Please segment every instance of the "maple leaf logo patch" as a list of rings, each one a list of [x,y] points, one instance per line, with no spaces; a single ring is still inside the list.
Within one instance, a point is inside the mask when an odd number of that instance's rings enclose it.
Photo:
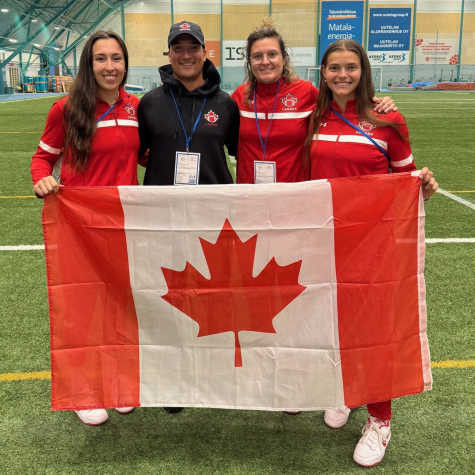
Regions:
[[[220,117],[211,110],[206,114],[204,115],[205,119],[209,122],[211,123],[215,123],[218,119]]]
[[[235,367],[242,367],[241,347],[239,340],[239,331],[247,331],[269,333],[276,333],[272,320],[299,295],[306,289],[298,281],[302,260],[281,267],[273,257],[257,277],[252,276],[257,238],[257,234],[243,243],[226,218],[226,220],[215,244],[199,238],[207,262],[211,278],[206,280],[188,261],[183,271],[161,268],[168,287],[168,292],[162,298],[199,324],[199,337],[232,331],[235,336]]]
[[[293,107],[298,101],[298,99],[294,96],[292,94],[288,93],[285,97],[283,97],[281,101],[283,105],[284,105],[287,107]]]
[[[134,106],[129,102],[125,107],[126,112],[130,115],[133,116],[137,115],[136,114],[136,110]]]

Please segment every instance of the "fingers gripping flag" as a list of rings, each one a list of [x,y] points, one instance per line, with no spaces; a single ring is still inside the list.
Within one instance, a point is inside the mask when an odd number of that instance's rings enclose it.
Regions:
[[[131,406],[182,406],[285,410],[320,409],[345,406],[351,407],[420,392],[431,388],[430,358],[427,340],[424,271],[424,212],[418,175],[397,174],[292,184],[183,187],[66,188],[46,199],[43,214],[50,306],[53,409],[76,409]]]

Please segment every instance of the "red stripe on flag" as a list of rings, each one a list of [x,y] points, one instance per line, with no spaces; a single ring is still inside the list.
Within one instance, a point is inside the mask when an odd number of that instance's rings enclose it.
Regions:
[[[419,393],[424,389],[419,328],[418,257],[418,214],[420,183],[418,178],[408,179],[407,174],[397,174],[389,178],[385,176],[358,177],[348,188],[348,179],[331,181],[335,224],[335,251],[337,282],[339,335],[345,404],[351,408],[365,403],[381,401],[413,393]]]
[[[119,191],[115,188],[101,189],[99,207],[93,189],[68,188],[46,198],[43,213],[43,224],[45,243],[50,307],[52,382],[52,409],[66,409],[107,408],[140,405],[139,392],[140,379],[139,368],[138,325],[130,283],[123,210],[120,203]]]

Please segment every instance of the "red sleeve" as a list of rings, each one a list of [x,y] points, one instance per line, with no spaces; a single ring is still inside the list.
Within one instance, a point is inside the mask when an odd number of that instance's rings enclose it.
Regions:
[[[58,103],[54,103],[48,115],[46,125],[36,152],[32,157],[31,168],[32,179],[34,185],[43,178],[52,174],[54,164],[59,158],[64,147],[63,112],[62,108]]]
[[[390,165],[394,173],[403,172],[408,172],[416,170],[411,149],[410,144],[401,137],[393,127],[388,127],[388,152],[390,159]],[[397,113],[391,113],[392,117],[388,118],[384,116],[382,118],[391,120],[393,122],[403,124],[396,126],[404,138],[409,139],[409,132],[404,118],[400,113],[396,112]]]

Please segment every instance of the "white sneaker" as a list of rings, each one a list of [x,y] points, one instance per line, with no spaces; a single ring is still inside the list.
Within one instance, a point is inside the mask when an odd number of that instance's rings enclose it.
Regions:
[[[134,412],[135,407],[121,407],[119,408],[115,408],[115,411],[123,415],[131,413],[133,410]]]
[[[90,410],[79,410],[75,412],[80,420],[85,424],[91,426],[96,426],[100,425],[104,423],[108,420],[108,415],[105,409],[94,409]]]
[[[342,427],[347,423],[349,415],[351,411],[349,408],[341,408],[343,409],[331,410],[325,410],[324,421],[327,426],[333,429],[338,429]]]
[[[354,461],[359,465],[365,467],[371,467],[380,463],[384,457],[386,449],[391,437],[390,420],[383,421],[371,415],[368,419],[368,424],[363,428],[362,433],[363,434],[356,447],[353,456]]]

